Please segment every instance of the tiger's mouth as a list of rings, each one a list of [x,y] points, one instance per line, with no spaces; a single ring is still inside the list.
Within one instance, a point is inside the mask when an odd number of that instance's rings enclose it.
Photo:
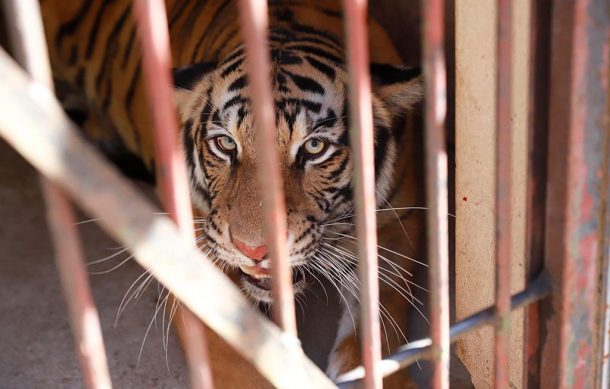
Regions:
[[[269,259],[266,259],[252,266],[239,265],[238,269],[238,273],[243,292],[248,296],[255,301],[269,304],[273,303],[272,288],[272,279]],[[306,288],[307,284],[307,280],[304,272],[299,270],[298,267],[292,267],[292,275],[293,293],[296,295],[303,292]]]
[[[239,266],[239,272],[241,279],[256,287],[266,291],[270,291],[272,287],[272,281],[271,272],[269,266],[269,260],[267,259],[253,266]],[[301,281],[305,281],[304,273],[299,271],[292,271],[292,281],[293,285],[298,285]]]

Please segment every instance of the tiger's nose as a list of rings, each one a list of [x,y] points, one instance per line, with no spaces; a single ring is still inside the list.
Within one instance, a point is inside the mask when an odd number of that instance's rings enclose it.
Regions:
[[[238,240],[234,239],[233,243],[237,248],[240,251],[249,258],[257,262],[262,260],[267,253],[267,246],[263,245],[257,247],[253,247],[246,244]]]

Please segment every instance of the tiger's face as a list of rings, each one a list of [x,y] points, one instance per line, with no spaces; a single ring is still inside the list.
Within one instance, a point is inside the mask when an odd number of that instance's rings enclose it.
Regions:
[[[335,256],[328,246],[339,236],[351,231],[353,157],[350,149],[347,74],[343,64],[337,59],[304,49],[276,43],[271,40],[273,93],[275,102],[277,143],[272,145],[278,152],[283,177],[287,215],[289,258],[293,271],[294,293],[303,292],[308,280],[307,274],[324,272]],[[255,143],[257,128],[253,118],[243,49],[239,48],[217,65],[202,64],[176,72],[178,106],[183,127],[183,140],[190,176],[193,202],[206,218],[202,223],[203,250],[226,271],[236,271],[239,275],[242,288],[254,301],[271,302],[269,262],[263,231],[263,211],[257,170],[259,158]],[[379,77],[373,75],[374,87],[373,105],[375,133],[376,190],[380,202],[388,195],[392,185],[392,169],[396,154],[396,137],[391,128],[396,118],[420,99],[422,91],[416,71],[376,64],[373,68],[383,72]]]

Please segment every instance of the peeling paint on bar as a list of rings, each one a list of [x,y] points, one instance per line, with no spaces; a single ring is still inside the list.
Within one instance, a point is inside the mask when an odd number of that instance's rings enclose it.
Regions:
[[[551,78],[549,119],[549,145],[545,266],[554,280],[554,292],[551,300],[541,308],[545,319],[541,377],[541,387],[548,388],[594,387],[598,371],[601,367],[598,351],[602,320],[598,317],[601,298],[602,219],[603,215],[602,183],[609,168],[606,164],[608,121],[608,105],[610,54],[610,3],[605,0],[580,0],[553,3],[552,19]]]

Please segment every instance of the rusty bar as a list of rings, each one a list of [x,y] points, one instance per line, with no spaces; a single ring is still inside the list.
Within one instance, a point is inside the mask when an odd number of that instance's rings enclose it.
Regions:
[[[277,141],[276,134],[274,104],[271,88],[271,69],[267,38],[268,32],[268,11],[266,2],[254,0],[240,0],[239,4],[242,32],[245,42],[249,81],[248,90],[251,96],[257,125],[256,136],[258,164],[258,173],[265,216],[264,227],[271,260],[273,307],[273,316],[276,323],[285,331],[296,337],[296,322],[293,290],[287,243],[287,227],[284,188],[276,145]]]
[[[161,0],[135,0],[133,4],[139,34],[142,45],[143,67],[155,130],[155,161],[162,198],[171,219],[177,224],[178,228],[185,237],[194,241],[193,221],[184,153],[179,146],[179,133],[177,125],[177,117],[173,103],[170,72],[171,60],[165,3]],[[189,341],[183,343],[189,367],[191,386],[195,388],[213,388],[212,376],[208,359],[204,327],[186,308],[183,314],[184,328]]]
[[[498,318],[495,329],[494,388],[509,388],[510,317],[511,245],[511,231],[512,209],[511,184],[512,137],[511,120],[512,56],[512,0],[498,0],[497,4],[498,22],[497,60],[496,145],[496,225],[495,240],[496,270],[495,305]]]
[[[601,367],[599,370],[597,380],[597,387],[604,388],[610,387],[610,131],[606,131],[604,137],[603,143],[605,147],[604,155],[605,161],[602,166],[606,166],[604,173],[604,179],[602,183],[601,194],[601,199],[605,199],[602,212],[605,216],[602,222],[602,259],[601,263],[602,269],[602,297],[600,307],[600,317],[603,324],[600,331],[601,335],[598,357],[601,362]],[[610,98],[606,103],[608,108],[607,108],[610,113]]]
[[[425,118],[426,124],[426,163],[427,201],[429,209],[427,213],[429,280],[431,323],[431,332],[433,363],[433,388],[449,388],[449,362],[450,358],[449,325],[450,310],[449,301],[448,205],[448,184],[447,157],[445,139],[446,100],[447,96],[446,83],[446,72],[444,54],[444,0],[429,0],[423,4],[423,49],[426,104]]]
[[[89,388],[112,388],[98,313],[93,300],[86,270],[83,264],[81,248],[71,205],[60,189],[41,176],[41,185],[47,208],[47,219],[55,250],[55,257],[60,276],[63,292],[68,304],[71,325],[80,362],[85,386]],[[53,83],[41,16],[39,2],[32,0],[5,0],[3,4],[6,12],[6,18],[9,24],[9,31],[15,56],[34,81],[52,89]]]
[[[526,207],[526,259],[525,263],[526,280],[530,281],[542,270],[544,257],[545,211],[547,171],[548,108],[549,96],[550,36],[551,0],[530,1],[530,41],[529,48],[530,62],[528,88],[528,161]],[[524,331],[523,388],[540,388],[540,305],[536,303],[527,307],[524,312]]]
[[[599,311],[601,284],[603,207],[602,184],[609,168],[606,164],[608,120],[608,71],[610,63],[610,5],[607,0],[553,2],[550,76],[549,143],[545,264],[554,281],[553,297],[542,305],[546,321],[542,357],[541,387],[552,388],[594,387],[601,361],[598,360],[602,326]]]
[[[431,338],[418,339],[403,346],[380,362],[380,369],[383,376],[388,376],[420,360],[433,358]],[[551,281],[547,273],[541,273],[522,291],[512,296],[511,301],[511,311],[533,304],[549,295],[551,291]],[[468,317],[450,327],[450,342],[454,343],[469,333],[486,325],[492,325],[496,323],[495,306],[491,306]],[[337,381],[339,389],[358,388],[364,376],[364,370],[362,366],[350,371],[339,377]]]
[[[376,223],[376,205],[374,159],[374,143],[367,29],[367,0],[344,0],[345,31],[347,51],[347,62],[349,74],[350,139],[354,158],[354,196],[356,204],[356,230],[358,239],[359,275],[361,290],[361,321],[362,355],[365,372],[364,384],[366,388],[382,388],[382,376],[378,366],[381,356],[379,298]]]
[[[192,241],[179,233],[174,223],[164,216],[112,167],[104,159],[94,148],[83,140],[50,91],[42,86],[29,80],[25,74],[4,51],[0,50],[0,121],[0,135],[30,163],[44,175],[61,186],[91,217],[99,219],[99,224],[122,245],[129,247],[136,260],[188,307],[196,315],[255,366],[275,386],[281,388],[331,388],[333,383],[305,355],[299,346],[287,341],[285,336],[253,307],[229,279],[204,256]]]

